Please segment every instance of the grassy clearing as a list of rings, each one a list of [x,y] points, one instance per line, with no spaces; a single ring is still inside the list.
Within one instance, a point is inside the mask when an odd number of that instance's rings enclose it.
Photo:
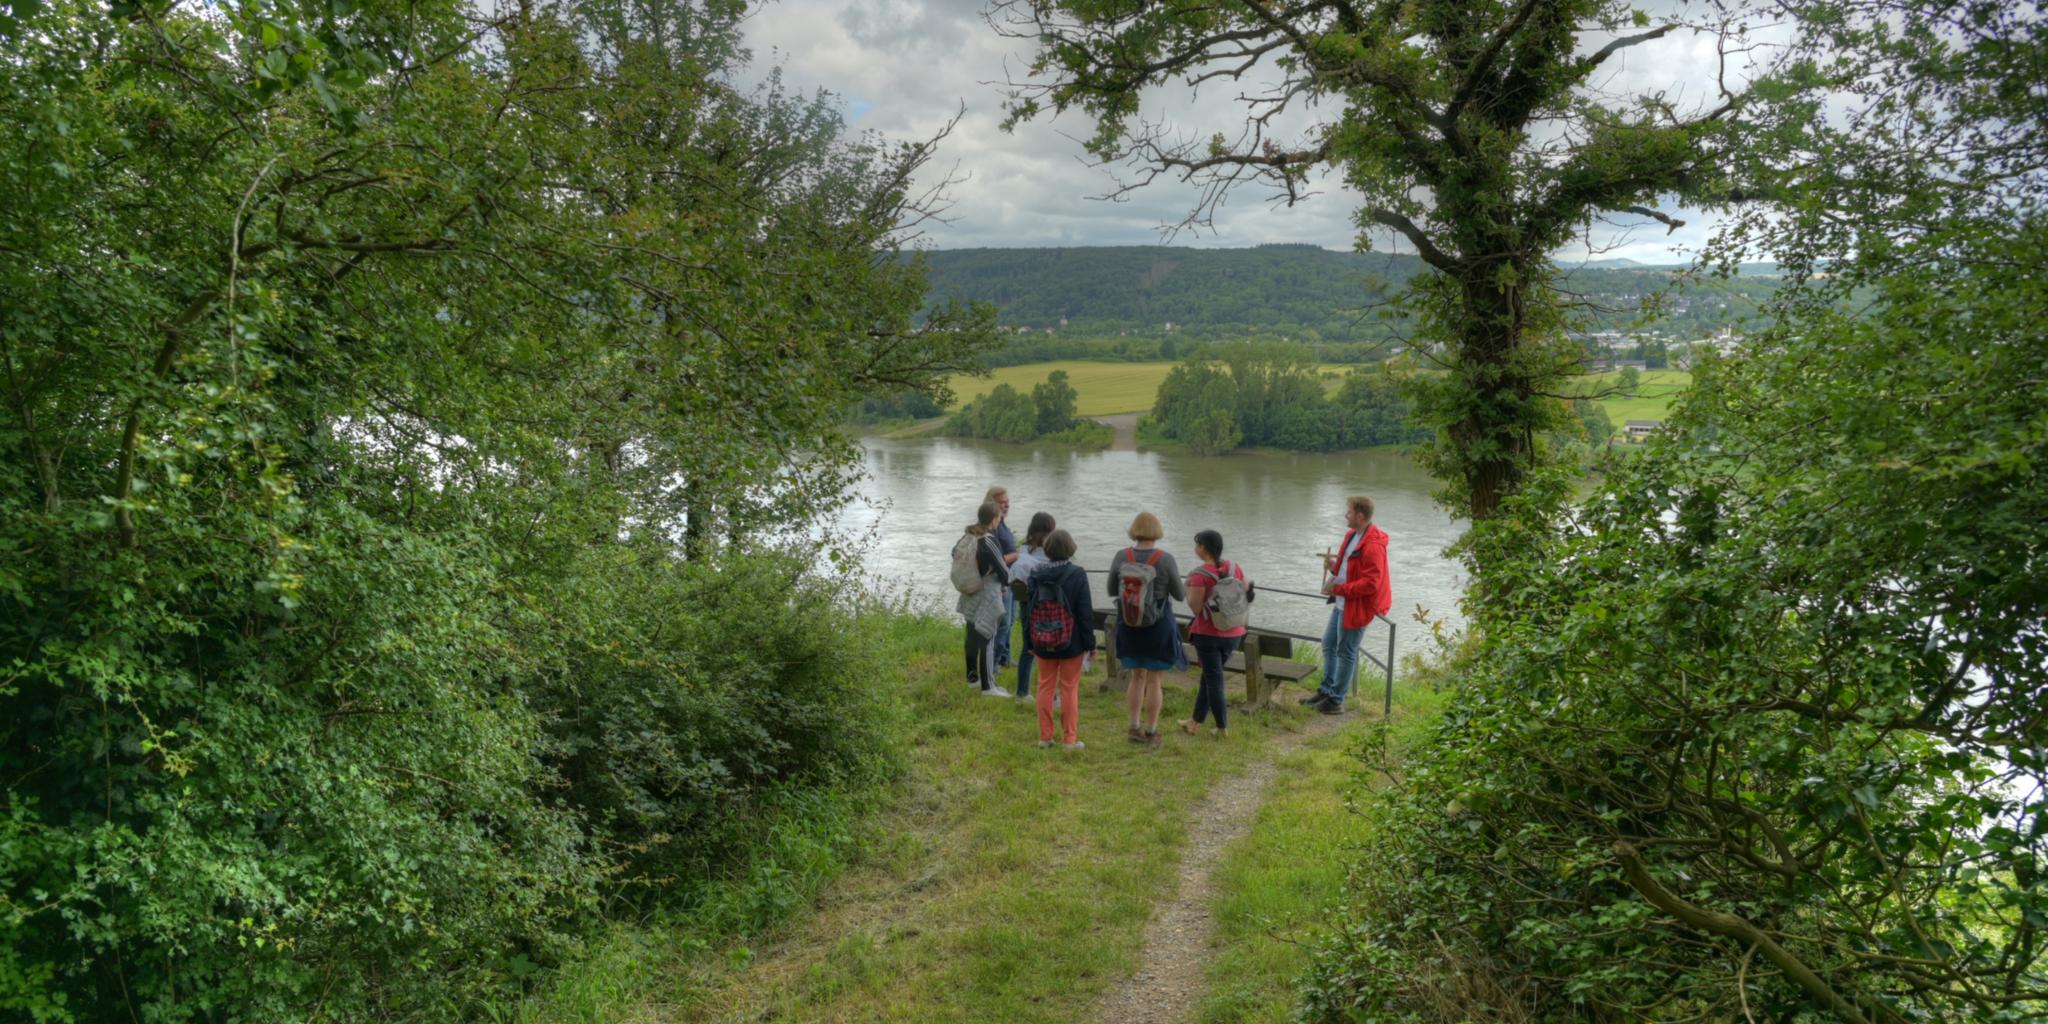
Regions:
[[[1598,403],[1607,413],[1618,431],[1628,419],[1662,420],[1667,417],[1670,407],[1691,385],[1690,372],[1671,370],[1642,371],[1637,396],[1617,396],[1600,399]],[[1619,378],[1619,371],[1610,373],[1586,375],[1583,379],[1602,387],[1615,387]]]
[[[1366,819],[1349,811],[1347,793],[1356,783],[1358,742],[1375,742],[1373,731],[1353,727],[1323,736],[1281,757],[1279,774],[1260,809],[1250,833],[1227,850],[1216,872],[1217,951],[1208,971],[1209,987],[1197,1017],[1204,1024],[1280,1024],[1291,1019],[1299,977],[1307,965],[1307,942],[1326,925],[1328,909],[1340,893],[1346,869],[1368,829]],[[1389,741],[1408,742],[1434,717],[1443,695],[1429,688],[1398,686]]]
[[[1261,755],[1270,738],[1307,720],[1295,709],[1237,718],[1229,742],[1171,734],[1156,752],[1125,742],[1122,695],[1098,693],[1099,669],[1082,682],[1081,734],[1088,748],[1075,753],[1037,748],[1035,713],[1027,703],[982,698],[960,681],[958,627],[947,622],[887,620],[904,672],[875,684],[901,687],[907,727],[908,773],[881,813],[863,824],[825,827],[822,842],[841,827],[854,830],[863,852],[852,868],[827,887],[831,859],[792,841],[793,866],[757,867],[733,886],[759,889],[763,876],[812,870],[812,879],[783,891],[816,906],[783,924],[735,937],[706,936],[693,921],[620,927],[538,999],[507,1016],[528,1024],[660,1021],[1069,1021],[1082,1018],[1108,985],[1135,967],[1134,952],[1153,904],[1169,892],[1188,811],[1211,783]],[[1169,686],[1164,721],[1189,714],[1192,693]]]

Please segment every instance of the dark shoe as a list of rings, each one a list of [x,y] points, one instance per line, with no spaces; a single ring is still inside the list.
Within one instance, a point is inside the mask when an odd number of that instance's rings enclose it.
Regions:
[[[1159,747],[1163,742],[1159,733],[1155,731],[1143,733],[1142,742],[1149,747]]]
[[[1132,726],[1127,731],[1127,738],[1130,742],[1139,743],[1145,743],[1145,735],[1143,731],[1140,727]]]
[[[1300,705],[1314,709],[1319,709],[1328,703],[1328,696],[1318,691],[1298,701]]]
[[[1345,712],[1344,705],[1340,702],[1327,702],[1319,705],[1318,709],[1322,715],[1339,715]]]

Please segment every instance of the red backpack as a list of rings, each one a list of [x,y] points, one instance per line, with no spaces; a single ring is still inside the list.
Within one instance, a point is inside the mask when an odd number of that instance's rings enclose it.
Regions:
[[[1123,624],[1133,627],[1145,627],[1156,623],[1161,618],[1161,603],[1158,598],[1160,583],[1156,565],[1162,553],[1157,547],[1149,552],[1149,557],[1143,562],[1137,561],[1137,551],[1132,548],[1125,551],[1125,561],[1118,566],[1119,586],[1118,603]]]
[[[1070,646],[1075,635],[1076,619],[1068,603],[1065,584],[1069,573],[1063,572],[1056,577],[1034,576],[1029,589],[1028,615],[1026,621],[1026,642],[1033,654],[1042,658],[1061,656]]]

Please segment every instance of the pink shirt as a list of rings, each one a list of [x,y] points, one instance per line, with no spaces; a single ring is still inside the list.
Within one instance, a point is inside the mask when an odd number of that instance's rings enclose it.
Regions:
[[[1218,630],[1211,623],[1206,605],[1208,592],[1220,578],[1218,572],[1220,565],[1206,563],[1189,575],[1187,584],[1190,589],[1201,586],[1204,590],[1203,601],[1194,607],[1193,621],[1190,630],[1190,634],[1223,637],[1243,637],[1248,628],[1242,625],[1231,630]],[[1221,566],[1228,566],[1230,575],[1240,580],[1246,579],[1240,566],[1225,559]]]

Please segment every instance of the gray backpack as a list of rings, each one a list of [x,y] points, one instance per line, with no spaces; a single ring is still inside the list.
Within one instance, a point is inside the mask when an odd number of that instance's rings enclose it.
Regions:
[[[1219,631],[1229,631],[1248,625],[1250,601],[1247,583],[1233,571],[1233,566],[1226,561],[1211,569],[1204,566],[1203,570],[1214,578],[1205,608],[1210,624]]]
[[[1156,548],[1149,551],[1144,561],[1139,561],[1136,549],[1132,548],[1125,551],[1125,561],[1117,566],[1118,584],[1117,601],[1122,622],[1129,627],[1146,627],[1157,623],[1162,617],[1165,605],[1157,564],[1162,553]]]
[[[985,537],[965,533],[955,544],[951,553],[950,580],[955,590],[964,595],[978,594],[984,586],[984,579],[979,570],[977,562],[978,548]]]

